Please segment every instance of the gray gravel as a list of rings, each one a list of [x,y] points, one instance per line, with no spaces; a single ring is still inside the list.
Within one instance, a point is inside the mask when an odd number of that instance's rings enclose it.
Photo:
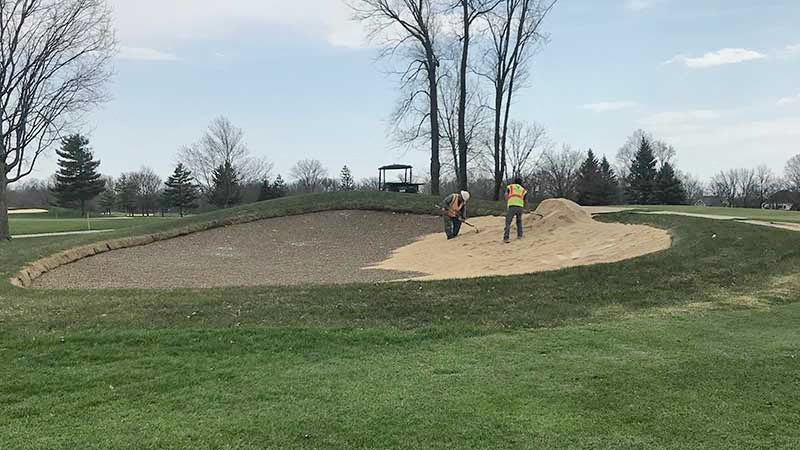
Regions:
[[[144,246],[118,250],[98,255],[64,266],[44,275],[35,282],[34,287],[48,289],[81,288],[201,288],[205,287],[373,282],[406,278],[415,274],[378,270],[361,270],[366,266],[382,261],[395,249],[412,242],[421,235],[441,231],[440,217],[365,211],[332,211],[271,219],[212,230]]]

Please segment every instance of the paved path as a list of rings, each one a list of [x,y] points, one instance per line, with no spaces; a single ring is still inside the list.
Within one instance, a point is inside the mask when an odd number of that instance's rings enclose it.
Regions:
[[[723,215],[703,214],[683,212],[671,211],[635,211],[636,213],[641,214],[669,215],[678,215],[683,216],[705,218],[717,220],[735,220],[739,221],[748,220],[744,217],[728,216]]]
[[[617,213],[627,211],[634,209],[635,208],[622,207],[598,206],[583,206],[582,208],[587,211],[592,215],[597,214]]]
[[[45,209],[13,209],[8,211],[9,216],[10,215],[19,214],[39,214],[46,213],[49,211]]]
[[[45,233],[36,234],[18,235],[12,236],[12,239],[21,239],[43,237],[49,237],[66,236],[75,235],[94,234],[116,231],[112,229],[108,229],[106,230],[77,231],[69,232]]]

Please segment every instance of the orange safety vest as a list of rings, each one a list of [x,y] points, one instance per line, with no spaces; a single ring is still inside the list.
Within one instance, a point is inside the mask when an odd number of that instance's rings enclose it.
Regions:
[[[462,209],[464,203],[460,201],[460,194],[453,194],[453,199],[448,210],[448,216],[453,217],[457,217]]]
[[[508,186],[506,195],[507,205],[509,207],[515,206],[520,207],[525,207],[524,199],[527,192],[525,188],[517,184],[513,184]]]

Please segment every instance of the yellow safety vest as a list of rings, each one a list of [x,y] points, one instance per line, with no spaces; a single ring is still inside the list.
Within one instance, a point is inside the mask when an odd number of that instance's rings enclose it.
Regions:
[[[453,200],[448,211],[448,215],[451,217],[457,217],[459,214],[463,206],[463,202],[460,201],[460,194],[453,194]]]
[[[525,203],[524,198],[527,192],[525,188],[517,184],[513,184],[508,186],[507,201],[507,206],[510,207],[515,206],[520,207],[524,207]]]

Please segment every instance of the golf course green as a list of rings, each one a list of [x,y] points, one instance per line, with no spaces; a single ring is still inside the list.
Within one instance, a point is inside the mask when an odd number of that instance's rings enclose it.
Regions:
[[[359,209],[431,214],[432,197],[386,193],[336,193],[288,197],[197,216],[138,224],[102,234],[13,240],[0,246],[0,449],[682,449],[800,449],[800,259],[800,233],[740,223],[681,216],[622,213],[599,216],[596,220],[653,226],[671,231],[672,248],[625,261],[525,275],[425,282],[186,289],[52,290],[15,288],[7,281],[27,263],[73,247],[103,240],[147,234],[213,221],[252,220],[318,211]],[[473,202],[471,214],[484,215],[502,212],[499,203]]]

